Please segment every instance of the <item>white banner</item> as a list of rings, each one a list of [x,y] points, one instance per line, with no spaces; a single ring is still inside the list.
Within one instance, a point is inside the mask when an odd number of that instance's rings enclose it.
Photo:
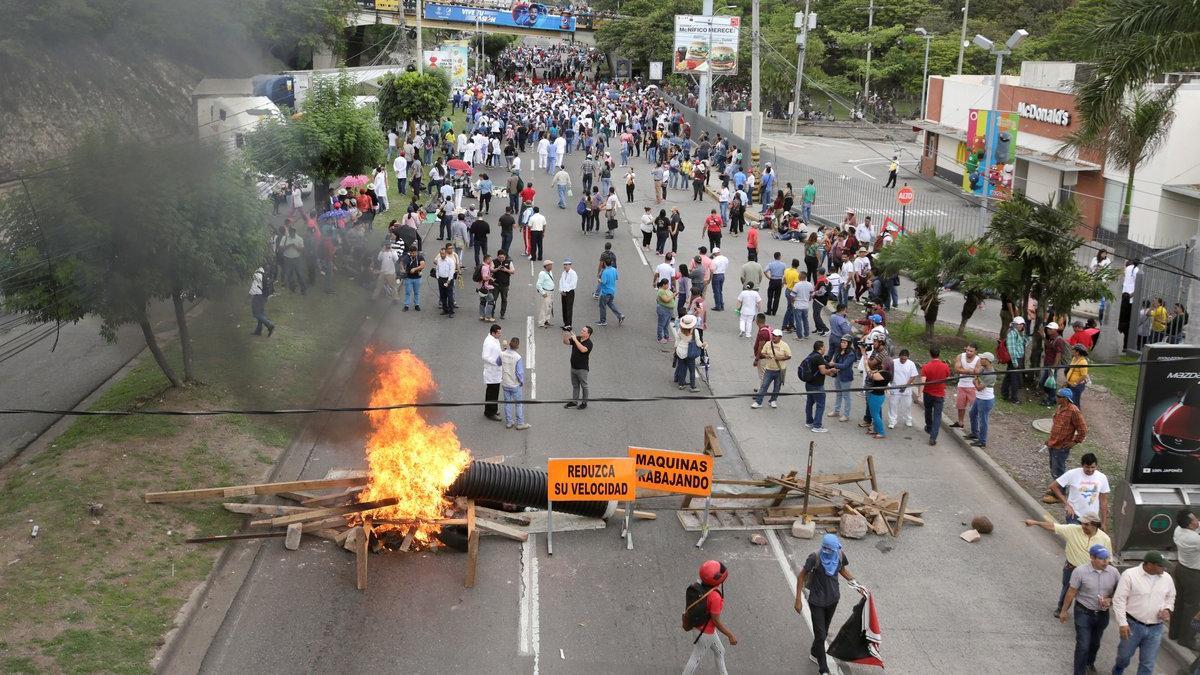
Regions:
[[[649,80],[663,80],[663,62],[657,61],[651,61],[649,64]]]
[[[711,72],[715,75],[736,74],[740,24],[740,17],[730,16],[675,15],[675,26],[673,62],[673,72],[686,74]]]

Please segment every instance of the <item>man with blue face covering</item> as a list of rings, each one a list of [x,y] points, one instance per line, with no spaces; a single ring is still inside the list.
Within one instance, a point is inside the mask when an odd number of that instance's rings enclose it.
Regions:
[[[842,550],[842,544],[835,534],[825,534],[818,552],[808,556],[797,578],[795,609],[796,613],[803,613],[804,591],[808,591],[808,604],[811,615],[814,639],[810,651],[810,659],[817,664],[821,674],[830,673],[825,650],[825,644],[834,613],[840,598],[839,575],[846,579],[854,589],[865,594],[866,589],[860,586],[847,569],[848,561]]]

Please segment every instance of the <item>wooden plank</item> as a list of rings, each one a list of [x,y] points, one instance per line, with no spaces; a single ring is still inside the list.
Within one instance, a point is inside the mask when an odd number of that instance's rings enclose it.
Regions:
[[[786,517],[795,518],[804,515],[802,507],[796,507],[772,507],[766,509],[767,515],[774,517]],[[838,505],[828,504],[810,504],[808,511],[808,515],[836,515],[839,509]]]
[[[241,514],[260,515],[265,514],[274,516],[308,512],[313,509],[300,506],[277,505],[269,504],[255,504],[235,502],[227,502],[222,505],[228,511]]]
[[[312,521],[299,524],[303,533],[308,533],[319,530],[331,528],[340,528],[346,526],[346,518],[339,516],[324,519],[317,521]]]
[[[284,491],[276,494],[275,496],[299,503],[322,496],[316,492],[304,491]]]
[[[899,510],[894,529],[892,533],[894,537],[898,537],[904,522],[906,513],[908,497],[908,492],[906,491],[901,494]]]
[[[293,481],[274,483],[265,483],[174,491],[145,493],[143,497],[146,503],[171,503],[240,496],[267,495],[288,491],[353,487],[366,485],[367,477],[345,477],[347,478]]]
[[[714,457],[719,457],[723,456],[723,452],[721,448],[717,434],[713,425],[707,425],[704,429],[704,453]]]
[[[301,502],[301,506],[312,507],[318,507],[338,505],[349,500],[366,488],[361,487],[349,488],[341,492],[331,495],[306,499]]]
[[[373,523],[377,524],[396,525],[406,526],[424,524],[429,524],[441,526],[460,525],[468,525],[466,517],[462,518],[445,518],[434,521],[430,521],[415,519],[387,519],[379,518],[373,519]]]
[[[283,537],[287,534],[281,530],[276,532],[246,533],[238,533],[226,535],[218,535],[203,537],[197,537],[186,539],[184,543],[205,543],[224,542],[236,540],[278,537]]]
[[[400,551],[405,552],[409,551],[419,528],[415,527],[406,528],[405,535],[399,548]]]
[[[530,517],[521,513],[511,513],[479,506],[477,504],[476,509],[477,517],[484,517],[489,518],[495,521],[502,521],[518,525],[529,525],[531,521]]]
[[[841,473],[829,474],[813,474],[812,479],[813,483],[833,484],[854,483],[869,479],[869,475],[864,466],[861,462],[859,468],[854,471]]]
[[[368,577],[368,547],[370,536],[370,526],[369,522],[365,521],[356,535],[355,547],[356,559],[356,588],[361,591],[367,589]]]
[[[890,528],[886,520],[882,515],[876,514],[869,522],[869,526],[872,532],[878,535],[890,534]]]
[[[748,486],[769,487],[771,484],[764,480],[723,479],[715,479],[711,482],[715,484]]]
[[[394,505],[400,500],[396,497],[390,497],[384,499],[368,502],[344,506],[329,507],[318,509],[314,509],[305,513],[299,513],[280,516],[267,520],[253,521],[250,525],[264,525],[277,526],[288,525],[292,523],[323,519],[332,516],[363,512]]]
[[[473,527],[468,537],[468,552],[467,567],[464,582],[464,587],[468,588],[472,588],[475,583],[480,532]]]
[[[310,534],[319,538],[337,542],[338,538],[341,534],[338,530],[327,528],[313,531]]]
[[[528,533],[516,527],[492,521],[486,518],[478,517],[476,521],[476,527],[484,532],[488,532],[502,536],[512,540],[524,542],[528,540]]]
[[[771,506],[776,507],[780,505],[791,488],[785,487],[776,494],[780,495],[776,499],[772,501]],[[786,475],[783,480],[790,481],[794,479],[798,472],[793,470]]]
[[[347,539],[354,534],[357,528],[349,528],[338,533],[335,540],[338,544],[344,544]]]
[[[866,461],[871,490],[876,491],[879,489],[878,484],[877,477],[873,455],[867,455]]]
[[[632,514],[635,518],[643,520],[657,520],[657,514],[653,512],[640,510],[635,509]],[[614,516],[625,516],[625,507],[617,507],[614,511]]]
[[[353,478],[364,478],[368,477],[368,471],[365,469],[330,469],[323,478],[328,479]]]

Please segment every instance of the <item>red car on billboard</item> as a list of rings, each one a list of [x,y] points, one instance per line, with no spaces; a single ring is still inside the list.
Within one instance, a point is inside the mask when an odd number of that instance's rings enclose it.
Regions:
[[[1173,404],[1161,415],[1156,419],[1152,427],[1152,446],[1156,454],[1167,454],[1200,457],[1200,382],[1196,382],[1186,389],[1178,402]]]

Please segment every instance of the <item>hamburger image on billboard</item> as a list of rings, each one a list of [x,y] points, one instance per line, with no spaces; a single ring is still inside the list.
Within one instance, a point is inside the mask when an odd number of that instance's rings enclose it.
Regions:
[[[736,52],[729,46],[722,45],[720,46],[714,46],[710,55],[710,66],[713,73],[730,73],[735,69],[736,63]]]

